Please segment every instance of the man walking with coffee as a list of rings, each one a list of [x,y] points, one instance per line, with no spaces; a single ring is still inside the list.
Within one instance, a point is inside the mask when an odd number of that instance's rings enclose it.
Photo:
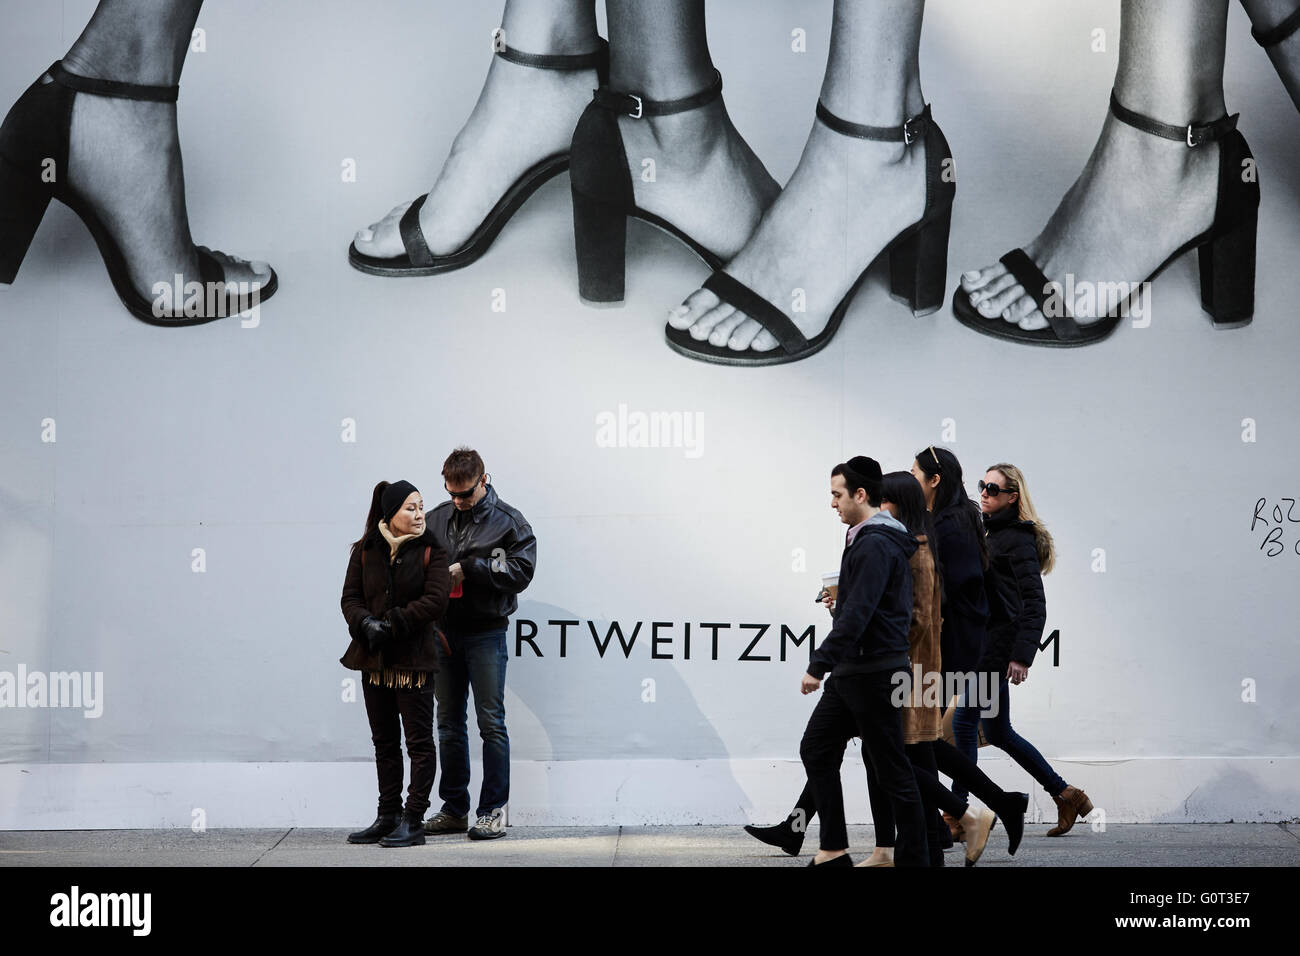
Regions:
[[[498,497],[478,452],[461,446],[448,456],[441,471],[449,498],[427,514],[427,525],[448,554],[451,589],[446,611],[439,625],[446,638],[446,646],[438,648],[439,671],[435,679],[441,776],[439,792],[443,808],[425,823],[426,834],[465,833],[472,839],[491,839],[505,836],[505,810],[509,795],[509,742],[505,721],[504,692],[508,656],[506,634],[509,616],[518,608],[517,595],[531,583],[536,561],[536,537],[523,515]],[[468,826],[470,764],[466,717],[468,699],[471,689],[479,732],[483,742],[483,779],[473,827]]]
[[[840,568],[834,625],[822,644],[813,653],[808,671],[801,679],[802,694],[816,692],[828,671],[833,672],[803,734],[801,753],[820,819],[820,849],[810,865],[850,866],[840,774],[845,739],[860,735],[864,753],[892,806],[897,835],[894,858],[896,866],[928,866],[926,827],[920,795],[903,744],[901,713],[891,700],[896,673],[909,674],[908,637],[912,604],[912,586],[909,558],[919,545],[905,527],[880,508],[881,467],[870,457],[857,456],[831,470],[832,506],[849,528]]]

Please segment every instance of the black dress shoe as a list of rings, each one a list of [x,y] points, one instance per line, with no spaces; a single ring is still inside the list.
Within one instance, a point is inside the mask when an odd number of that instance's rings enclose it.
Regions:
[[[998,815],[1008,836],[1008,854],[1014,855],[1021,841],[1024,830],[1024,817],[1027,811],[1030,796],[1026,793],[1013,792],[1008,795],[1007,805],[1000,810]]]
[[[374,844],[391,832],[399,825],[401,815],[396,813],[388,814],[380,813],[372,824],[366,829],[349,834],[346,841],[353,844]]]
[[[406,847],[426,844],[423,826],[423,814],[415,815],[404,813],[395,829],[377,842],[380,847]]]
[[[819,864],[815,862],[815,858],[807,865],[810,867],[845,867],[852,868],[854,865],[849,854],[845,853],[841,855]]]
[[[766,827],[760,827],[753,825],[745,825],[743,830],[762,842],[779,848],[789,855],[797,855],[800,851],[804,838],[804,833],[794,829],[789,820],[780,824]]]

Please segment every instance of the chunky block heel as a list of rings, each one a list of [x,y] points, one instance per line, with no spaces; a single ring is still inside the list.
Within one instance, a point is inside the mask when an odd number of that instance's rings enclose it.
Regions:
[[[1239,223],[1200,246],[1198,250],[1202,307],[1210,315],[1215,328],[1236,328],[1249,324],[1253,316],[1256,254],[1257,209],[1251,209]]]
[[[50,191],[38,181],[33,182],[31,174],[24,173],[0,157],[0,284],[10,284],[14,281],[51,199]]]
[[[889,253],[891,296],[908,306],[915,316],[924,316],[937,311],[945,301],[948,245],[951,221],[951,206],[947,206],[933,221],[922,223],[916,231],[896,243]]]
[[[620,207],[588,196],[576,190],[572,190],[575,248],[577,261],[580,297],[587,302],[601,304],[622,303],[625,293],[626,253],[626,215]]]
[[[1092,812],[1094,808],[1090,799],[1085,798],[1084,800],[1077,810],[1077,818],[1081,820],[1085,818]]]

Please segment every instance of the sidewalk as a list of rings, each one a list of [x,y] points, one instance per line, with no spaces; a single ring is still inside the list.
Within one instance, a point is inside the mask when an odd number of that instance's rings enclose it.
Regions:
[[[460,835],[431,836],[424,847],[393,849],[346,844],[347,829],[214,829],[198,834],[185,830],[0,831],[0,866],[223,866],[227,867],[268,866],[804,866],[816,848],[817,827],[812,826],[800,857],[790,857],[753,839],[738,826],[688,827],[510,827],[506,838],[475,843]],[[1081,822],[1063,838],[1047,838],[1045,826],[1030,826],[1014,859],[1006,854],[1006,834],[997,826],[979,867],[1195,866],[1300,866],[1300,826],[1293,824],[1116,824],[1099,833]],[[849,827],[851,851],[856,861],[866,858],[873,843],[871,826]],[[962,866],[960,849],[945,854],[947,866]],[[358,829],[370,822],[358,819]]]

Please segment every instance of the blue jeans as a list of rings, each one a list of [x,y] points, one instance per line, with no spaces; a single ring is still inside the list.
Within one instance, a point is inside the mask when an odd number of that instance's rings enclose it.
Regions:
[[[981,723],[987,742],[1000,748],[1025,770],[1053,797],[1058,796],[1067,785],[1035,747],[1012,728],[1010,720],[1009,681],[1003,676],[999,681],[996,702],[996,716],[985,716],[978,703],[967,705],[965,692],[960,698],[954,710],[952,727],[956,748],[973,763],[978,759],[978,729]],[[951,792],[963,801],[967,799],[967,790],[954,779]]]
[[[507,803],[509,794],[509,741],[506,728],[504,698],[507,652],[505,628],[477,634],[446,633],[451,655],[438,646],[439,670],[435,682],[441,779],[439,789],[443,812],[460,817],[469,814],[470,761],[467,728],[467,701],[472,688],[477,725],[483,744],[483,776],[476,816],[488,814]]]

